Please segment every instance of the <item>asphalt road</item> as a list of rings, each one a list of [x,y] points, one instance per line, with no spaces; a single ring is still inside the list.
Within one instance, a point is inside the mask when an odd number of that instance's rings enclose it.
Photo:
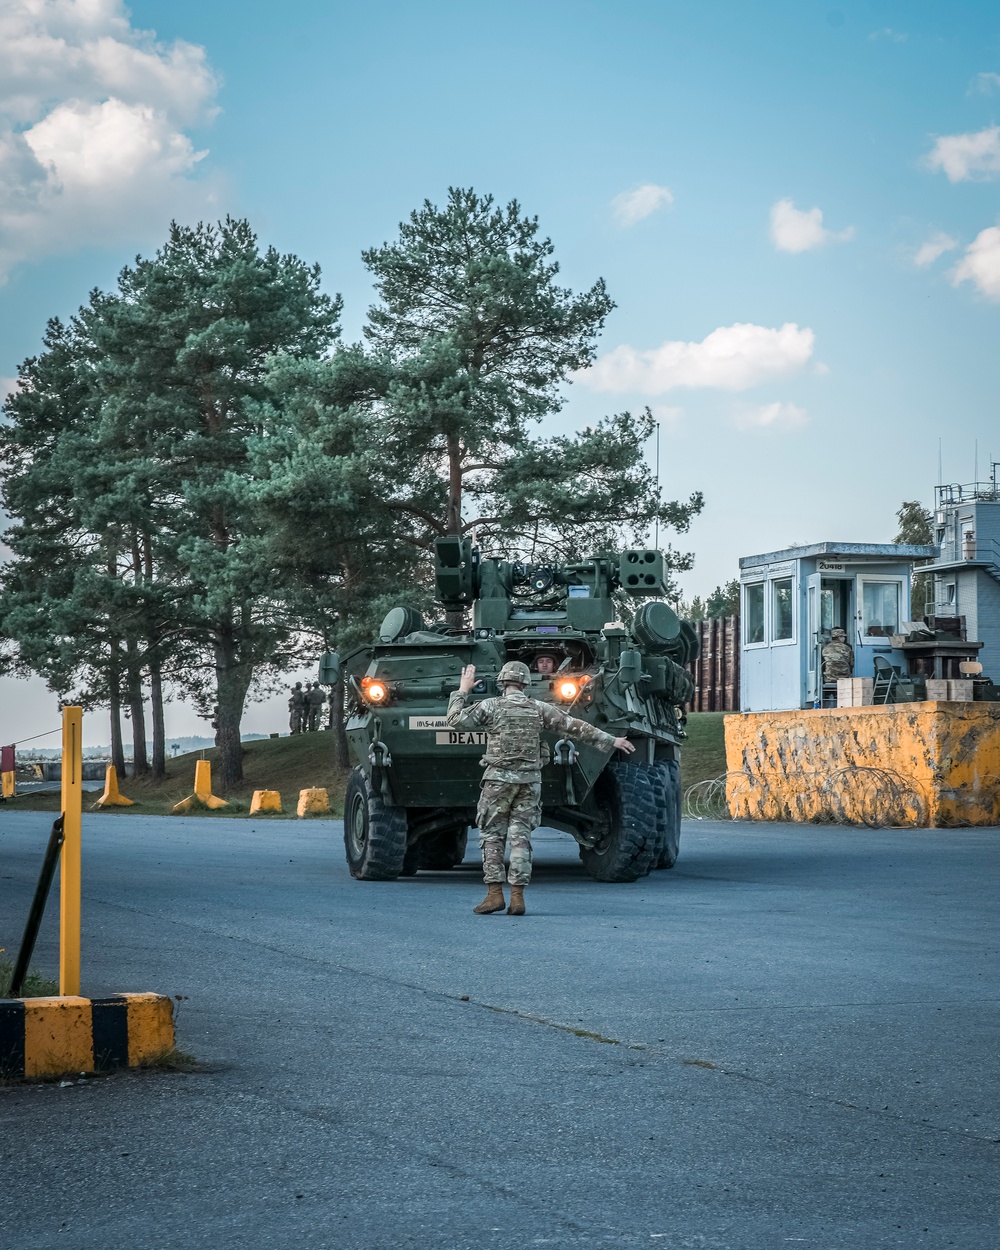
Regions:
[[[87,816],[84,867],[84,992],[150,989],[179,996],[178,1042],[209,1067],[196,1075],[131,1073],[77,1083],[0,1089],[0,1245],[5,1250],[156,1250],[420,1247],[648,1247],[741,1250],[921,1247],[995,1250],[1000,1241],[1000,1112],[997,1043],[1000,996],[997,913],[1000,830],[911,832],[688,823],[678,866],[632,886],[599,886],[585,877],[569,839],[543,831],[525,919],[470,914],[482,891],[474,866],[387,884],[352,882],[344,865],[339,823]],[[16,946],[51,816],[0,811],[0,946]],[[51,906],[36,963],[54,968],[56,905]]]

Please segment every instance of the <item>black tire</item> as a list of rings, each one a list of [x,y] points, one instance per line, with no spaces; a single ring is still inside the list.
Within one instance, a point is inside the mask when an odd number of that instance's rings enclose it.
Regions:
[[[681,803],[680,766],[677,759],[657,762],[653,769],[657,803],[658,844],[654,865],[655,869],[668,869],[674,866],[679,854],[681,830]]]
[[[373,791],[362,769],[356,766],[350,776],[345,797],[344,820],[344,838],[347,861],[352,876],[360,880],[393,880],[402,872],[406,853],[407,833],[406,812],[404,808],[385,804],[381,796]]]
[[[418,844],[419,857],[418,865],[421,870],[447,870],[457,867],[464,859],[467,847],[468,833],[467,826],[458,829],[435,834],[425,838]]]
[[[612,762],[604,771],[598,781],[596,797],[605,819],[604,837],[591,849],[581,848],[580,856],[589,874],[597,881],[612,883],[630,883],[649,873],[658,849],[655,794],[648,767],[621,762]]]

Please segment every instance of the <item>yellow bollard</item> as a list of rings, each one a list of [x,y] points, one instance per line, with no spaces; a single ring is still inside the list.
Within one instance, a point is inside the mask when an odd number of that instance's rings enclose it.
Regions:
[[[11,771],[0,773],[0,793],[5,800],[16,797],[16,773]]]
[[[62,745],[62,771],[61,792],[64,840],[61,852],[60,885],[60,996],[78,996],[80,992],[82,788],[82,708],[66,706],[63,710]]]
[[[172,807],[172,813],[185,813],[200,805],[215,810],[230,806],[227,802],[212,794],[211,781],[211,765],[209,760],[198,760],[196,763],[194,789],[194,793]]]
[[[329,813],[330,809],[328,793],[325,788],[307,788],[300,791],[296,814],[301,818],[309,815],[319,815]]]
[[[282,813],[280,792],[271,790],[255,790],[253,794],[249,814],[254,815],[262,813]]]
[[[114,765],[108,765],[106,769],[106,779],[104,792],[94,805],[95,808],[115,806],[132,806],[135,802],[119,793],[118,785],[117,772]]]

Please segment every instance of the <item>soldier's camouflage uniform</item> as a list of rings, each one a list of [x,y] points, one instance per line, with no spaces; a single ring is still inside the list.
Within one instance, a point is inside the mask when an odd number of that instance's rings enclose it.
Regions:
[[[466,706],[467,695],[459,690],[451,693],[447,714],[448,724],[455,729],[488,732],[487,747],[481,764],[485,769],[477,815],[486,884],[507,881],[512,885],[526,885],[530,881],[532,856],[530,835],[541,819],[541,730],[551,730],[610,752],[615,737],[546,703],[531,698],[509,685],[505,695]],[[504,853],[506,840],[510,842],[510,869],[505,876]]]
[[[821,654],[822,662],[822,674],[824,682],[831,682],[841,677],[850,677],[853,673],[854,661],[853,650],[845,641],[833,640],[823,646]]]

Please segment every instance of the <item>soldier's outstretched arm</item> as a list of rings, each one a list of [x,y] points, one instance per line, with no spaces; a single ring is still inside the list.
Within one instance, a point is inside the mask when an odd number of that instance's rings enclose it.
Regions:
[[[630,754],[636,749],[627,738],[613,736],[583,720],[573,717],[549,704],[538,703],[542,710],[542,721],[545,728],[559,731],[607,751],[618,749]]]

